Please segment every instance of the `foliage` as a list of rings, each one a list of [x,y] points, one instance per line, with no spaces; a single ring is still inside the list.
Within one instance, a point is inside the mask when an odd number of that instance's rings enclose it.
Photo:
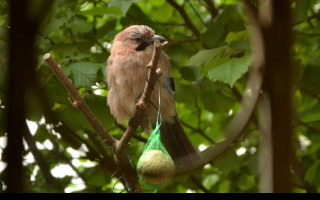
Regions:
[[[102,157],[106,155],[112,157],[110,150],[99,138],[79,111],[70,105],[67,99],[68,93],[43,61],[42,56],[49,51],[56,59],[105,128],[117,139],[123,134],[122,126],[117,125],[106,104],[107,88],[105,72],[106,64],[114,36],[129,25],[136,24],[148,25],[170,42],[165,51],[170,57],[176,86],[176,100],[177,112],[193,144],[201,150],[205,147],[221,142],[229,136],[224,135],[224,129],[240,107],[239,94],[243,94],[247,79],[247,73],[252,63],[248,19],[244,12],[242,3],[234,0],[194,1],[176,1],[195,27],[195,31],[187,24],[180,11],[172,6],[169,1],[163,0],[152,1],[140,0],[56,0],[48,16],[44,21],[38,34],[36,47],[38,58],[37,74],[39,87],[31,90],[25,100],[27,107],[27,120],[36,124],[38,128],[33,134],[33,139],[59,185],[67,192],[111,192],[116,180],[103,163]],[[295,71],[294,94],[293,98],[295,116],[293,120],[294,132],[295,158],[301,167],[299,171],[293,170],[294,180],[294,191],[305,192],[312,188],[320,192],[320,168],[319,164],[320,154],[320,88],[320,47],[319,43],[320,29],[320,0],[294,0],[291,5],[293,14],[292,30],[295,34],[292,54],[294,59],[293,66]],[[211,192],[260,192],[259,180],[264,163],[261,158],[266,154],[260,149],[261,139],[259,129],[252,119],[238,139],[211,163],[193,172],[175,177],[167,184],[158,189],[162,192],[205,192],[199,184]],[[5,90],[7,53],[8,9],[6,1],[0,1],[0,142],[6,137],[4,131],[6,100]],[[62,192],[48,183],[33,157],[29,146],[25,144],[24,159],[24,192]],[[135,166],[146,144],[137,137],[132,139],[128,152]],[[3,170],[4,162],[0,161],[0,191],[5,189],[5,182]],[[64,165],[65,176],[59,177],[55,171]],[[5,154],[4,146],[0,144],[0,157],[2,161]],[[123,187],[120,182],[116,186],[116,191],[121,191]],[[147,138],[146,134],[139,131],[137,135],[143,138]],[[213,6],[211,10],[207,2],[211,2]]]

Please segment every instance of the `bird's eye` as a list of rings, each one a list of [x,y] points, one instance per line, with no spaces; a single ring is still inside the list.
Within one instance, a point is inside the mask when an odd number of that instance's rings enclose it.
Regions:
[[[134,38],[134,41],[137,43],[139,43],[143,40],[140,38]]]

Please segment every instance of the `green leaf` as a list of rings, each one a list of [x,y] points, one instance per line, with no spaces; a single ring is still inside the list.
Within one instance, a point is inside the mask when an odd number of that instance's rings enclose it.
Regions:
[[[256,153],[252,155],[251,156],[247,161],[247,165],[250,171],[253,176],[258,176],[260,171],[261,171],[261,169],[262,163],[259,164],[259,158],[258,153]]]
[[[68,67],[72,70],[73,80],[74,85],[77,87],[84,87],[93,85],[95,80],[96,80],[97,73],[99,69],[102,64],[100,63],[80,62],[76,63],[74,63],[69,65]]]
[[[77,49],[75,45],[70,43],[61,43],[54,45],[54,46],[52,50],[53,53],[54,51],[54,54],[57,54],[61,56],[61,57],[65,57],[69,56],[74,53],[75,53]]]
[[[162,4],[161,6],[156,8],[152,10],[151,14],[152,18],[156,20],[156,21],[163,22],[163,23],[169,21],[172,17],[174,10],[174,8],[168,4],[166,3],[167,4]],[[164,11],[165,9],[165,13]]]
[[[194,100],[191,98],[193,97],[192,93],[190,89],[190,86],[188,86],[184,84],[179,84],[176,89],[175,96],[176,101],[179,102],[187,103],[188,104],[192,104]]]
[[[202,34],[201,39],[207,46],[211,48],[217,46],[217,45],[223,38],[225,30],[224,25],[224,24],[218,21],[214,22],[216,23],[211,24],[206,32]]]
[[[223,193],[228,193],[230,189],[231,185],[230,181],[227,179],[223,180],[219,185],[218,188],[218,192]]]
[[[319,170],[319,167],[320,161],[318,161],[313,164],[311,166],[307,171],[304,178],[305,178],[305,180],[309,182],[311,184],[312,184],[316,175]]]
[[[250,191],[250,189],[254,187],[256,185],[255,180],[253,176],[249,176],[243,173],[239,176],[238,175],[238,179],[235,180],[235,184],[238,185],[239,189],[241,189],[241,191]]]
[[[68,19],[66,18],[52,18],[44,27],[43,34],[42,32],[43,36],[47,36],[51,33],[58,30],[63,24],[67,22]]]
[[[226,174],[227,174],[232,171],[234,171],[240,168],[241,164],[241,160],[240,159],[236,154],[234,150],[230,148],[228,148],[225,152],[218,156],[213,162],[213,166],[218,168],[223,172]]]
[[[88,168],[84,169],[83,173],[82,171],[82,176],[86,178],[86,182],[88,185],[97,186],[102,186],[108,183],[107,181],[111,181],[106,177],[110,177],[106,170],[103,169],[99,166],[95,166],[97,167]]]
[[[208,73],[208,77],[213,80],[216,81],[220,81],[224,83],[226,83],[230,85],[230,87],[233,87],[234,83],[244,74],[247,72],[249,67],[252,62],[252,60],[250,56],[244,56],[246,57],[238,58],[234,58],[226,62],[215,68],[211,69]]]
[[[242,41],[247,40],[249,35],[247,30],[243,31],[235,32],[230,32],[227,36],[225,40],[225,42],[227,42],[229,44],[234,41]]]
[[[294,17],[295,21],[303,21],[307,19],[308,10],[310,7],[310,2],[312,1],[300,0],[296,0],[296,4],[294,10]]]
[[[135,0],[110,0],[109,5],[108,3],[108,7],[113,7],[120,8],[123,16],[126,16],[126,14],[129,9],[134,1]]]
[[[203,186],[204,186],[209,189],[216,184],[219,180],[219,176],[215,174],[211,174],[213,175],[206,176],[205,178],[202,182]]]
[[[203,104],[205,108],[209,111],[214,113],[219,112],[223,112],[225,113],[233,107],[234,101],[231,99],[227,97],[218,90],[211,88],[205,88],[200,90],[200,96]]]
[[[203,66],[207,66],[213,60],[222,59],[220,58],[226,57],[230,55],[230,48],[225,46],[223,47],[222,47],[206,50],[201,50],[191,57],[187,63],[187,65],[192,66],[199,66],[197,67]]]
[[[25,96],[25,100],[24,101],[26,105],[26,116],[29,120],[34,121],[39,121],[41,118],[44,112],[43,107],[39,106],[40,104],[41,106],[41,97],[33,90],[29,88],[26,89],[28,95]]]
[[[214,23],[209,26],[206,32],[203,33],[201,39],[206,46],[210,48],[219,46],[223,45],[223,41],[225,36],[231,31],[240,31],[245,30],[244,23],[241,16],[239,14],[237,6],[230,5],[226,7],[226,8],[222,10],[221,14],[218,15],[214,21]]]
[[[143,10],[138,6],[136,4],[132,4],[132,5],[127,12],[131,15],[129,16],[134,16],[135,21],[133,22],[136,23],[137,23],[152,27],[155,30],[157,30],[157,25],[153,22],[155,21],[151,20],[149,16],[145,14]]]
[[[121,15],[122,13],[121,9],[117,7],[97,7],[87,10],[77,12],[78,14],[85,15],[101,15],[110,14]]]
[[[186,66],[188,67],[184,67],[180,68],[180,72],[183,79],[191,81],[196,81],[200,76],[200,71],[199,67]]]
[[[234,41],[230,43],[229,47],[235,49],[250,51],[250,47],[251,49],[250,45],[249,40],[244,40],[246,41]]]
[[[96,37],[98,38],[102,38],[106,35],[111,38],[115,37],[114,36],[114,31],[109,31],[111,30],[115,30],[116,22],[118,22],[114,19],[111,19],[111,20],[105,23],[104,25],[97,29]]]
[[[73,30],[77,32],[84,33],[86,33],[92,30],[93,27],[92,24],[88,23],[84,20],[78,19],[80,18],[74,18],[76,19],[72,21],[72,22],[67,25],[67,27],[72,29]]]
[[[34,140],[39,141],[37,142],[43,143],[47,138],[48,140],[48,131],[44,125],[40,125],[42,126],[39,126],[34,136]]]
[[[106,97],[99,96],[97,95],[91,94],[84,97],[85,102],[88,104],[88,105],[97,118],[107,130],[108,128],[109,130],[110,126],[114,125],[115,120],[113,116],[111,114],[109,108],[106,104]]]
[[[201,83],[201,88],[199,92],[198,98],[202,101],[199,102],[203,104],[199,105],[207,110],[214,113],[220,112],[222,113],[226,113],[233,107],[235,102],[236,102],[234,98],[233,100],[229,94],[224,91],[229,90],[228,86],[222,83],[216,82],[218,83],[212,83],[214,82],[207,79],[203,79]]]

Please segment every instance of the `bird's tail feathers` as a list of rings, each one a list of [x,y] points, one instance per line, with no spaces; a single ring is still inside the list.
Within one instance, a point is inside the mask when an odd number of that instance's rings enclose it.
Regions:
[[[173,124],[165,121],[163,121],[161,127],[160,126],[161,138],[162,142],[177,166],[181,166],[182,165],[183,170],[191,169],[195,168],[201,161],[202,163],[202,159],[199,153],[195,148],[189,139],[187,135],[179,121],[178,116],[176,116]]]

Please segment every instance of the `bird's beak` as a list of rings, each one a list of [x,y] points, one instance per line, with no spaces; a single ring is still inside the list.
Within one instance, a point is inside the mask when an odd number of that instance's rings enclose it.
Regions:
[[[167,40],[163,37],[158,35],[154,35],[154,36],[151,41],[159,40],[160,42],[164,42]]]

